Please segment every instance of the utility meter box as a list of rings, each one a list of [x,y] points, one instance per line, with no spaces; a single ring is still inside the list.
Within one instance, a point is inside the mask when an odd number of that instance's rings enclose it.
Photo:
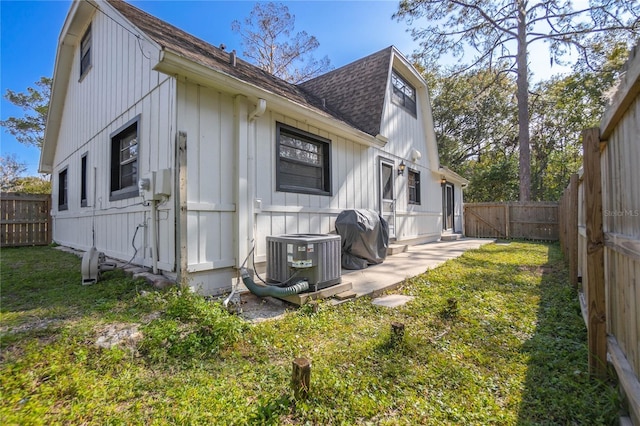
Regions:
[[[320,234],[287,234],[285,235],[267,237],[267,268],[266,275],[267,281],[275,284],[289,281],[291,285],[301,280],[308,280],[310,291],[316,291],[337,284],[341,282],[341,239],[340,235]]]
[[[141,196],[147,201],[156,200],[160,200],[164,197],[169,197],[171,194],[171,174],[169,169],[163,169],[151,172],[143,176],[138,182],[139,191]]]

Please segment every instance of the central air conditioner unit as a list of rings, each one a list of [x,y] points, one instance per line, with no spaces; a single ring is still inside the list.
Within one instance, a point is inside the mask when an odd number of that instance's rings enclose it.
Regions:
[[[266,278],[268,283],[283,283],[290,280],[289,284],[294,284],[299,281],[306,280],[309,284],[309,291],[315,291],[341,283],[341,239],[340,235],[318,234],[288,234],[284,235],[267,237],[267,263]]]

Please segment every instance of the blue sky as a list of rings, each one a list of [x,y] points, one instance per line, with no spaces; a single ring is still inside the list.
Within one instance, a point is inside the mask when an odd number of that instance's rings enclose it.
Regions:
[[[296,31],[306,31],[318,39],[321,45],[315,53],[316,57],[328,56],[333,67],[341,66],[393,44],[402,52],[408,55],[416,49],[418,45],[406,31],[406,23],[393,20],[391,16],[397,9],[398,1],[284,1],[296,19]],[[58,37],[71,3],[65,0],[37,1],[12,1],[0,0],[0,91],[3,95],[8,89],[23,92],[42,76],[52,76]],[[228,50],[236,49],[241,57],[242,48],[239,36],[231,31],[231,24],[234,19],[241,20],[248,15],[256,1],[185,1],[169,0],[163,1],[144,0],[130,2],[138,7],[214,45],[225,44]],[[40,151],[20,144],[4,130],[0,129],[1,155],[13,154],[28,167],[27,175],[36,175]],[[2,98],[0,106],[0,118],[5,119],[9,116],[21,115],[21,111]],[[543,78],[549,72],[540,70],[536,73]]]

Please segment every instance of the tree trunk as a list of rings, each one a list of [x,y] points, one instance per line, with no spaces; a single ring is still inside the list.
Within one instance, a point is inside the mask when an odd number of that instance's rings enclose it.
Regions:
[[[518,12],[518,24],[517,55],[516,59],[517,67],[517,91],[518,119],[519,133],[518,137],[519,145],[519,202],[530,201],[531,174],[530,171],[530,136],[529,129],[528,90],[528,77],[526,23],[526,4],[525,0],[517,0]]]

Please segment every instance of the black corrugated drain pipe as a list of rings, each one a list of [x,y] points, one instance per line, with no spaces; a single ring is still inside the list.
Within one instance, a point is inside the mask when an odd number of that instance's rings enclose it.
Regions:
[[[240,271],[243,282],[248,289],[254,294],[259,297],[264,297],[268,296],[275,297],[288,296],[308,290],[309,286],[308,281],[301,281],[289,287],[282,287],[259,285],[254,282],[246,268],[241,268]]]

